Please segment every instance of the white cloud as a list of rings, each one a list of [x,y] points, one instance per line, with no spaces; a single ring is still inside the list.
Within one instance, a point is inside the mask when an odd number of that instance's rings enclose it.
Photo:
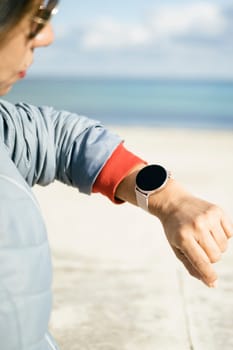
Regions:
[[[150,34],[147,28],[140,24],[134,25],[119,22],[111,18],[102,18],[95,23],[91,26],[85,31],[83,36],[81,45],[86,49],[100,49],[105,48],[115,49],[124,47],[141,45],[148,42],[150,37]]]
[[[223,33],[226,28],[226,21],[220,7],[218,5],[209,3],[199,2],[199,3],[176,6],[164,6],[159,8],[150,18],[150,23],[154,34],[159,37],[169,37],[198,34],[200,35],[214,37]]]
[[[181,5],[168,5],[160,6],[147,17],[144,22],[135,24],[129,23],[123,23],[111,18],[102,18],[85,28],[83,34],[81,41],[81,45],[84,49],[91,50],[99,50],[118,49],[151,45],[158,43],[165,44],[175,38],[197,36],[206,39],[213,39],[223,34],[226,29],[227,21],[219,5],[203,2]]]

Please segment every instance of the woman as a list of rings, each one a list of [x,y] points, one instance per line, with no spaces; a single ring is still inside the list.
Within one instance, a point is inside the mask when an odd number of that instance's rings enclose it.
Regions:
[[[0,334],[1,350],[45,350],[57,348],[54,341],[48,333],[48,326],[51,310],[51,264],[47,235],[37,202],[30,188],[35,184],[47,185],[56,179],[77,188],[84,193],[99,192],[106,196],[116,203],[127,201],[148,211],[160,219],[169,242],[177,256],[183,263],[191,275],[201,280],[210,287],[215,286],[217,276],[211,264],[220,259],[221,253],[226,249],[227,241],[233,234],[233,225],[220,208],[205,201],[194,197],[183,189],[162,166],[154,165],[147,166],[145,162],[125,149],[120,137],[110,132],[97,122],[65,111],[56,111],[50,107],[37,107],[22,103],[13,105],[1,99],[0,104],[0,264]],[[52,28],[49,20],[56,10],[59,1],[17,0],[0,0],[0,96],[5,95],[18,80],[24,77],[33,60],[34,49],[52,44],[54,38]]]

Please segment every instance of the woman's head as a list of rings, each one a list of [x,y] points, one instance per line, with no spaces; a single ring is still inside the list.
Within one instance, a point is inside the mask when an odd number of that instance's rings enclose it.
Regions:
[[[54,0],[38,1],[40,0],[0,0],[0,96],[6,94],[11,88],[13,84],[25,75],[26,71],[32,63],[35,48],[46,46],[52,43],[54,38],[52,28],[48,21],[53,13],[58,1]]]

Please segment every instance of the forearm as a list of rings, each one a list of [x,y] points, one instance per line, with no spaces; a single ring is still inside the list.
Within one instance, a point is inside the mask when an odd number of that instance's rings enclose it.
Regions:
[[[123,201],[128,202],[134,205],[137,205],[136,197],[135,192],[136,177],[138,173],[145,165],[144,163],[140,163],[131,169],[131,170],[127,175],[120,183],[117,188],[115,193],[115,197]]]

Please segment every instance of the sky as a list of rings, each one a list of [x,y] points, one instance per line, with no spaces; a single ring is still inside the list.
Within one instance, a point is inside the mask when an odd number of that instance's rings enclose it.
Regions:
[[[209,1],[187,0],[87,0],[80,2],[76,0],[61,0],[58,14],[52,19],[56,40],[50,48],[37,50],[34,67],[30,70],[32,75],[40,75],[117,77],[176,78],[228,79],[233,80],[233,5],[232,0],[213,0]]]

